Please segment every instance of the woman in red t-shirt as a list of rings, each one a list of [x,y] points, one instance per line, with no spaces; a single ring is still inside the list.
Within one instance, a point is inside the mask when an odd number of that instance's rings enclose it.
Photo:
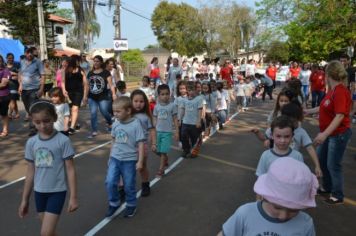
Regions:
[[[343,191],[342,159],[348,142],[351,136],[350,122],[351,96],[349,90],[344,84],[347,80],[347,74],[342,64],[338,61],[331,61],[325,71],[328,84],[330,89],[321,102],[320,106],[306,111],[307,114],[310,114],[319,112],[319,124],[320,132],[314,140],[314,144],[318,145],[317,151],[323,175],[323,181],[322,186],[317,192],[330,196],[324,201],[331,205],[342,204],[344,196]]]
[[[149,76],[151,80],[154,80],[155,84],[161,84],[160,75],[160,69],[158,63],[158,59],[157,57],[153,57],[150,64],[149,68],[150,70],[150,74]]]

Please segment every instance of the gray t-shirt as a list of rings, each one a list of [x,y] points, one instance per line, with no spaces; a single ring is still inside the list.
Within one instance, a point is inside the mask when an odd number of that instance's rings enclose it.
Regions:
[[[183,124],[193,125],[197,124],[199,116],[199,109],[200,111],[203,107],[203,100],[202,96],[197,96],[192,99],[189,99],[189,98],[184,101],[183,107],[184,109]]]
[[[182,97],[184,96],[181,96],[177,97],[174,101],[175,105],[177,106],[177,110],[178,114],[177,115],[177,119],[181,121],[182,119],[183,113],[182,115],[182,110],[184,106],[184,102],[187,98],[186,96]]]
[[[138,152],[137,150],[139,142],[144,142],[145,140],[144,130],[140,122],[137,118],[133,118],[128,121],[124,123],[116,120],[112,126],[112,130],[111,134],[114,140],[112,146],[110,156],[117,159],[121,161],[137,161],[138,157]]]
[[[291,148],[295,150],[299,151],[301,147],[303,147],[305,148],[311,145],[312,145],[312,141],[310,137],[306,131],[301,127],[298,127],[298,128],[294,130],[294,133],[292,141],[290,145]],[[272,137],[271,128],[268,128],[265,133],[266,137],[270,139]]]
[[[21,61],[20,75],[21,74],[23,90],[32,90],[39,89],[40,87],[40,83],[41,75],[44,74],[44,71],[42,63],[39,59],[34,58],[30,63],[27,59]]]
[[[145,140],[148,141],[149,135],[149,130],[154,128],[152,122],[150,118],[147,114],[143,113],[137,113],[136,115],[135,113],[135,118],[137,118],[140,122],[144,132]]]
[[[54,128],[58,131],[64,131],[64,118],[70,116],[70,112],[69,105],[66,103],[61,103],[63,104],[59,104],[55,105],[57,116],[57,120],[54,124]]]
[[[25,151],[25,159],[28,161],[33,162],[35,166],[34,185],[34,191],[43,193],[50,192],[59,192],[67,190],[66,176],[65,165],[65,161],[74,157],[75,153],[69,138],[60,132],[56,132],[51,138],[45,140],[40,138],[40,136],[38,135],[32,137],[27,141]]]
[[[177,107],[174,103],[170,103],[166,104],[157,103],[154,109],[153,116],[156,117],[156,130],[159,132],[172,132],[173,124],[173,120],[174,118],[177,114]]]
[[[175,66],[171,65],[169,69],[168,74],[167,83],[170,88],[171,92],[173,92],[173,88],[175,83],[176,83],[176,77],[179,73],[181,76],[183,72],[181,67],[179,66]]]
[[[290,148],[290,149],[287,154],[281,155],[280,155],[274,152],[273,149],[270,149],[263,152],[259,161],[256,171],[256,175],[259,176],[263,174],[267,173],[268,170],[273,161],[277,160],[279,158],[286,157],[290,157],[294,159],[299,161],[304,162],[303,157],[301,153],[295,150]]]
[[[303,236],[315,236],[315,232],[314,228],[313,219],[307,214],[301,211],[294,217],[288,221],[282,222],[279,220],[271,217],[263,210],[262,206],[262,202],[258,201],[259,202],[248,203],[243,205],[239,207],[231,217],[224,223],[222,227],[224,236],[263,236],[267,235],[272,236],[294,236],[298,235]]]

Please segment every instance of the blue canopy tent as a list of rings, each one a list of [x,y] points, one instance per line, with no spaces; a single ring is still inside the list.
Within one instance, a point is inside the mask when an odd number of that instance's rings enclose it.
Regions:
[[[1,54],[6,61],[6,57],[7,53],[13,53],[15,58],[15,61],[19,62],[20,60],[20,56],[23,55],[24,55],[24,50],[25,48],[21,41],[19,40],[10,39],[0,38],[0,56]]]

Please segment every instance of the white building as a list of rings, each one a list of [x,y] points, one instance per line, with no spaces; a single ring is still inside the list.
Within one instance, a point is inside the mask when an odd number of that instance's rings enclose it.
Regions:
[[[64,29],[65,25],[74,23],[73,21],[66,19],[62,17],[51,14],[50,14],[48,19],[49,23],[49,27],[53,38],[52,42],[46,42],[49,44],[51,43],[54,50],[54,55],[58,57],[65,56],[78,55],[80,54],[80,50],[72,48],[67,46],[67,40],[66,33]]]

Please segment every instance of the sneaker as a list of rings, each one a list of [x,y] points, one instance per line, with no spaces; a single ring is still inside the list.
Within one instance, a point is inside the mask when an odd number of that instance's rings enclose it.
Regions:
[[[331,192],[327,191],[326,191],[323,189],[318,188],[317,191],[317,195],[323,196],[326,197],[330,197]]]
[[[69,128],[68,131],[69,134],[72,135],[76,132],[76,130],[72,128]]]
[[[184,158],[188,158],[188,155],[191,153],[189,152],[183,151],[182,156]]]
[[[89,139],[93,138],[99,134],[96,132],[92,132],[88,137]]]
[[[336,197],[331,197],[323,201],[327,204],[330,205],[339,205],[343,204],[343,200],[335,198]]]
[[[136,212],[136,207],[132,206],[133,207],[127,206],[124,211],[124,215],[123,215],[125,218],[129,218],[134,216]]]
[[[141,195],[142,197],[146,197],[150,195],[150,183],[148,182],[143,182],[142,185]]]
[[[108,217],[110,217],[118,210],[119,206],[109,206],[109,207],[105,216]]]

